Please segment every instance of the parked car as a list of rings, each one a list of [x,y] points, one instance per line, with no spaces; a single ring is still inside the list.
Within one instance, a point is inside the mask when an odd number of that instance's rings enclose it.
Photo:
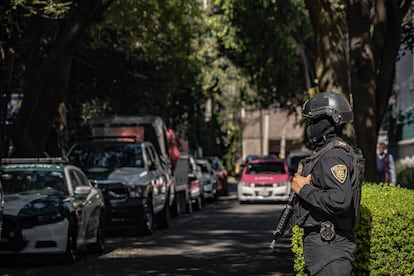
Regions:
[[[181,151],[176,163],[174,176],[175,180],[175,196],[174,201],[176,202],[171,206],[174,206],[175,214],[177,216],[182,213],[193,213],[194,192],[197,191],[197,179],[196,175],[190,175],[194,168],[191,164],[191,158],[193,158],[187,151]],[[192,186],[193,186],[193,196],[191,196],[191,190]],[[191,186],[190,183],[194,183]],[[171,214],[174,215],[174,212]]]
[[[211,157],[206,157],[206,158],[210,163],[217,176],[217,192],[219,195],[223,195],[227,196],[228,194],[228,174],[221,161],[217,156],[209,156]]]
[[[286,161],[282,159],[278,159],[274,158],[270,159],[266,158],[267,159],[256,159],[247,163],[242,172],[241,178],[237,186],[238,199],[240,203],[259,201],[286,201],[289,196],[291,188],[291,178]]]
[[[190,197],[192,204],[195,208],[197,210],[201,210],[203,206],[204,202],[204,197],[203,184],[202,173],[200,168],[197,164],[195,158],[191,155],[189,155],[189,165],[188,182],[190,193]]]
[[[136,142],[134,137],[102,137],[90,141],[77,143],[72,146],[68,153],[69,162],[78,166],[85,172],[89,179],[103,191],[108,212],[107,225],[110,228],[133,226],[138,234],[151,234],[155,231],[156,227],[163,228],[169,227],[170,219],[169,196],[168,177],[151,142]]]
[[[300,161],[301,160],[312,155],[312,151],[306,150],[294,150],[296,151],[291,151],[288,155],[286,159],[288,166],[289,170],[292,176],[297,171],[298,165]]]
[[[93,251],[104,251],[105,227],[104,218],[105,210],[103,196],[100,190],[92,185],[86,176],[79,168],[65,163],[63,159],[57,158],[40,158],[38,159],[3,159],[0,169],[0,177],[4,192],[4,220],[2,236],[0,244],[0,254],[49,254],[58,255],[61,261],[65,263],[73,263],[77,258],[78,248],[86,247]]]
[[[216,187],[217,185],[217,177],[210,163],[207,159],[199,158],[195,160],[197,164],[201,169],[202,175],[203,188],[204,194],[204,199],[207,199],[212,200],[216,199],[217,193]]]
[[[178,156],[174,155],[176,149],[170,148],[171,136],[174,134],[172,130],[168,130],[165,123],[161,117],[152,115],[109,115],[105,116],[99,116],[91,118],[88,122],[89,131],[93,137],[100,136],[133,136],[137,142],[150,142],[154,147],[157,153],[162,167],[167,174],[167,185],[169,192],[169,203],[172,216],[178,216],[181,211],[180,207],[188,203],[185,196],[187,185],[187,173],[180,176],[176,175],[175,167]],[[185,179],[185,181],[175,181],[178,179]],[[177,171],[182,173],[182,170]]]

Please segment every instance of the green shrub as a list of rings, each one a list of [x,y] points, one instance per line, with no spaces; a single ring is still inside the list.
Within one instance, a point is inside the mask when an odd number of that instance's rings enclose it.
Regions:
[[[387,185],[368,183],[364,183],[362,190],[361,207],[361,214],[359,226],[357,230],[357,237],[358,243],[353,273],[355,275],[414,275],[414,191],[399,187],[391,187]],[[292,250],[295,255],[294,267],[295,271],[298,275],[305,275],[305,269],[303,257],[303,245],[302,241],[303,231],[297,230],[301,228],[295,227],[293,232],[292,241]]]
[[[396,168],[397,182],[401,187],[409,189],[414,189],[414,168],[401,164],[401,162],[396,162]]]

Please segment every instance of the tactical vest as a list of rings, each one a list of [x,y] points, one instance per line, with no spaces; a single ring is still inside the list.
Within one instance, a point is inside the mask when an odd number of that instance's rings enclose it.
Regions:
[[[355,228],[358,223],[360,210],[361,188],[364,176],[365,166],[365,160],[360,149],[351,146],[342,140],[334,139],[318,151],[311,156],[300,161],[298,169],[298,173],[304,176],[306,176],[312,173],[313,169],[323,155],[330,150],[334,148],[341,148],[348,154],[352,155],[353,165],[350,172],[353,197],[353,204],[352,208],[355,210],[354,217],[350,218],[342,218],[327,215],[327,214],[315,208],[298,197],[295,205],[296,213],[296,224],[302,227],[312,227],[319,226],[322,221],[330,221],[334,223],[338,229],[347,230],[351,230],[351,227]],[[311,211],[313,215],[309,215]]]

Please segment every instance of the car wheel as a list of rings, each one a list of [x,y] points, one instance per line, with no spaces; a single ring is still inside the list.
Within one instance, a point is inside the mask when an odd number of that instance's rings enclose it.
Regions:
[[[88,251],[95,253],[100,253],[104,251],[105,247],[105,221],[103,213],[101,212],[99,223],[96,235],[96,242],[88,246]]]
[[[201,196],[200,196],[196,199],[196,203],[195,201],[194,206],[195,210],[200,211],[203,209],[203,204]]]
[[[193,205],[191,197],[189,194],[189,192],[187,192],[186,195],[185,201],[186,209],[186,213],[190,214],[193,213]]]
[[[168,203],[169,202],[166,202],[162,211],[158,214],[157,215],[157,226],[161,229],[165,229],[169,227],[171,215],[170,210]]]
[[[69,221],[67,242],[65,252],[61,257],[61,262],[64,264],[70,264],[76,261],[77,259],[77,225],[75,217],[71,217]]]
[[[152,204],[152,199],[148,197],[147,201],[148,201],[145,207],[144,206],[143,214],[138,224],[138,234],[148,235],[152,234],[155,230],[154,215]]]
[[[182,206],[181,199],[181,193],[176,192],[173,202],[173,204],[171,206],[171,216],[174,217],[179,217],[179,216],[181,212],[181,204]]]

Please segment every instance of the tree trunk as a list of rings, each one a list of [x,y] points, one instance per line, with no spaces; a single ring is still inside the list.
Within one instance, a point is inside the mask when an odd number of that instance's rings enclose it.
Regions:
[[[375,2],[375,18],[373,25],[370,19],[371,1],[365,0],[355,0],[349,1],[347,10],[349,35],[350,39],[351,79],[351,89],[354,102],[354,112],[356,120],[355,124],[357,140],[364,153],[366,160],[366,171],[365,178],[370,181],[376,181],[376,163],[375,159],[376,153],[377,137],[388,105],[388,101],[392,93],[392,87],[395,75],[395,64],[400,43],[401,33],[401,24],[405,10],[405,6],[400,10],[397,1],[392,1],[380,0]],[[372,38],[370,37],[371,25],[375,26]]]
[[[79,1],[67,20],[68,21],[60,22],[61,27],[47,53],[40,52],[39,41],[40,35],[32,37],[31,55],[29,59],[32,63],[25,79],[24,97],[21,108],[12,131],[13,141],[16,147],[15,156],[24,157],[38,157],[43,156],[52,126],[57,114],[59,104],[63,102],[66,95],[73,53],[76,46],[87,28],[96,16],[101,14],[110,4],[113,0],[104,0],[100,1]],[[36,34],[41,34],[42,24],[38,23]],[[46,57],[40,58],[40,62],[36,62],[35,56],[42,57],[42,54]]]
[[[316,74],[320,91],[330,91],[348,95],[349,88],[348,79],[348,67],[346,57],[344,38],[345,15],[345,11],[334,7],[340,4],[339,1],[329,1],[319,0],[315,1],[309,0],[304,0],[309,13],[315,36],[316,49]],[[336,4],[331,2],[338,2]]]
[[[377,120],[375,107],[376,103],[375,61],[372,46],[370,43],[370,6],[367,0],[357,1],[350,1],[347,7],[347,16],[349,35],[351,88],[354,111],[354,121],[357,143],[362,150],[366,161],[365,179],[375,181],[375,159],[377,135]]]

